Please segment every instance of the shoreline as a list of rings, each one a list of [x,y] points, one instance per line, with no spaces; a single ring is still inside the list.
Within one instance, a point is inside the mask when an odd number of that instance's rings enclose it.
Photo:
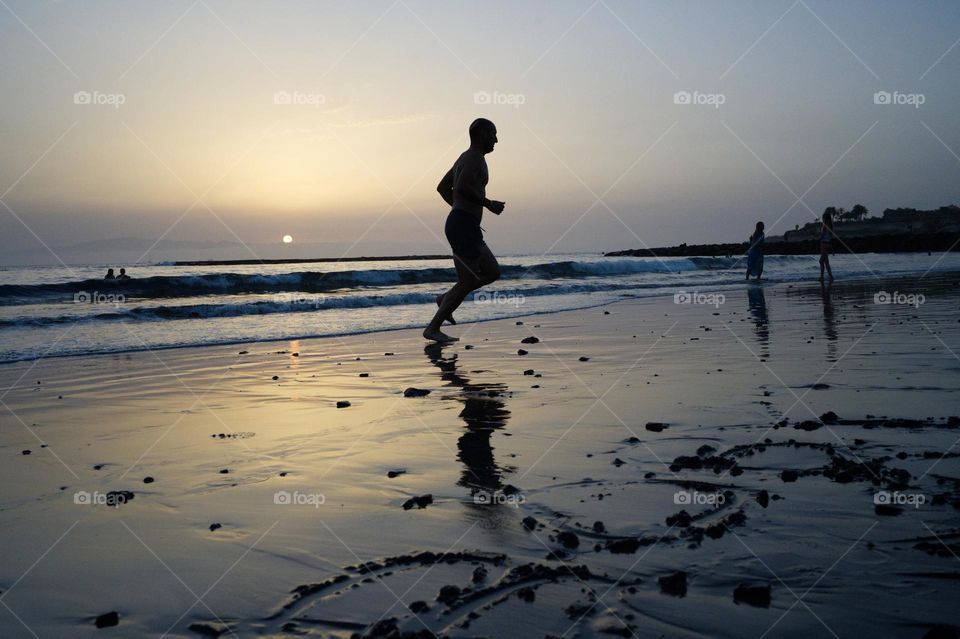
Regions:
[[[0,367],[26,362],[33,362],[46,359],[84,358],[147,352],[213,347],[239,346],[262,343],[267,344],[298,340],[335,339],[356,336],[412,330],[419,330],[418,326],[403,326],[394,328],[375,328],[337,333],[295,335],[277,338],[244,340],[230,340],[192,344],[152,346],[106,351],[79,353],[55,353],[0,361]],[[466,325],[496,321],[528,318],[602,307],[630,300],[657,299],[671,296],[682,290],[690,289],[696,293],[711,293],[746,290],[746,287],[759,285],[753,280],[732,284],[717,284],[693,288],[689,287],[643,289],[651,294],[606,301],[600,303],[546,311],[534,311],[513,315],[492,317],[487,319],[461,321],[458,325]],[[779,287],[791,287],[805,284],[816,283],[816,279],[808,280],[762,280],[760,285],[768,289]],[[876,276],[861,275],[841,280],[845,282],[856,282],[869,281]],[[894,274],[883,279],[910,280],[911,274]],[[949,272],[938,272],[937,275],[949,275]]]

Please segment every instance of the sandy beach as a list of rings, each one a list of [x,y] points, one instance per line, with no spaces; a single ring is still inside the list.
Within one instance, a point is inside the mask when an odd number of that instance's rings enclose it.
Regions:
[[[1,636],[6,637],[205,636],[451,637],[957,637],[960,564],[960,448],[958,275],[923,278],[786,284],[620,302],[602,307],[450,327],[459,344],[427,347],[416,329],[346,337],[43,359],[0,366],[3,409],[0,432]],[[900,293],[888,305],[874,299],[880,291]]]

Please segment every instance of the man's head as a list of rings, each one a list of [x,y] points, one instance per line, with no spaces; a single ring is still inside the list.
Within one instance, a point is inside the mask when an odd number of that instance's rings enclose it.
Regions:
[[[475,148],[486,154],[492,152],[497,141],[498,143],[496,126],[490,120],[483,118],[478,118],[472,122],[469,128],[469,132],[471,143],[471,147]]]

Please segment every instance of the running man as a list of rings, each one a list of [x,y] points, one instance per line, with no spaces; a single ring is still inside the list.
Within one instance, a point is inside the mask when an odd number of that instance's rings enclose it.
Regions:
[[[446,319],[455,324],[452,315],[469,293],[500,278],[500,267],[494,255],[484,241],[480,224],[484,208],[498,215],[504,210],[505,202],[486,199],[485,189],[489,178],[485,155],[491,152],[498,141],[496,126],[488,119],[478,118],[469,127],[470,147],[462,153],[452,167],[444,176],[437,188],[444,201],[452,207],[445,224],[445,235],[452,249],[458,281],[449,291],[437,297],[438,311],[423,332],[425,339],[445,343],[459,340],[442,332],[440,328]]]

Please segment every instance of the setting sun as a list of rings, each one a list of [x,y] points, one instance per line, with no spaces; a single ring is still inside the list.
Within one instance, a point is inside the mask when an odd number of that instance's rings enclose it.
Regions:
[[[291,235],[287,234],[282,237],[282,242],[286,244],[289,244],[293,242],[293,239]]]

